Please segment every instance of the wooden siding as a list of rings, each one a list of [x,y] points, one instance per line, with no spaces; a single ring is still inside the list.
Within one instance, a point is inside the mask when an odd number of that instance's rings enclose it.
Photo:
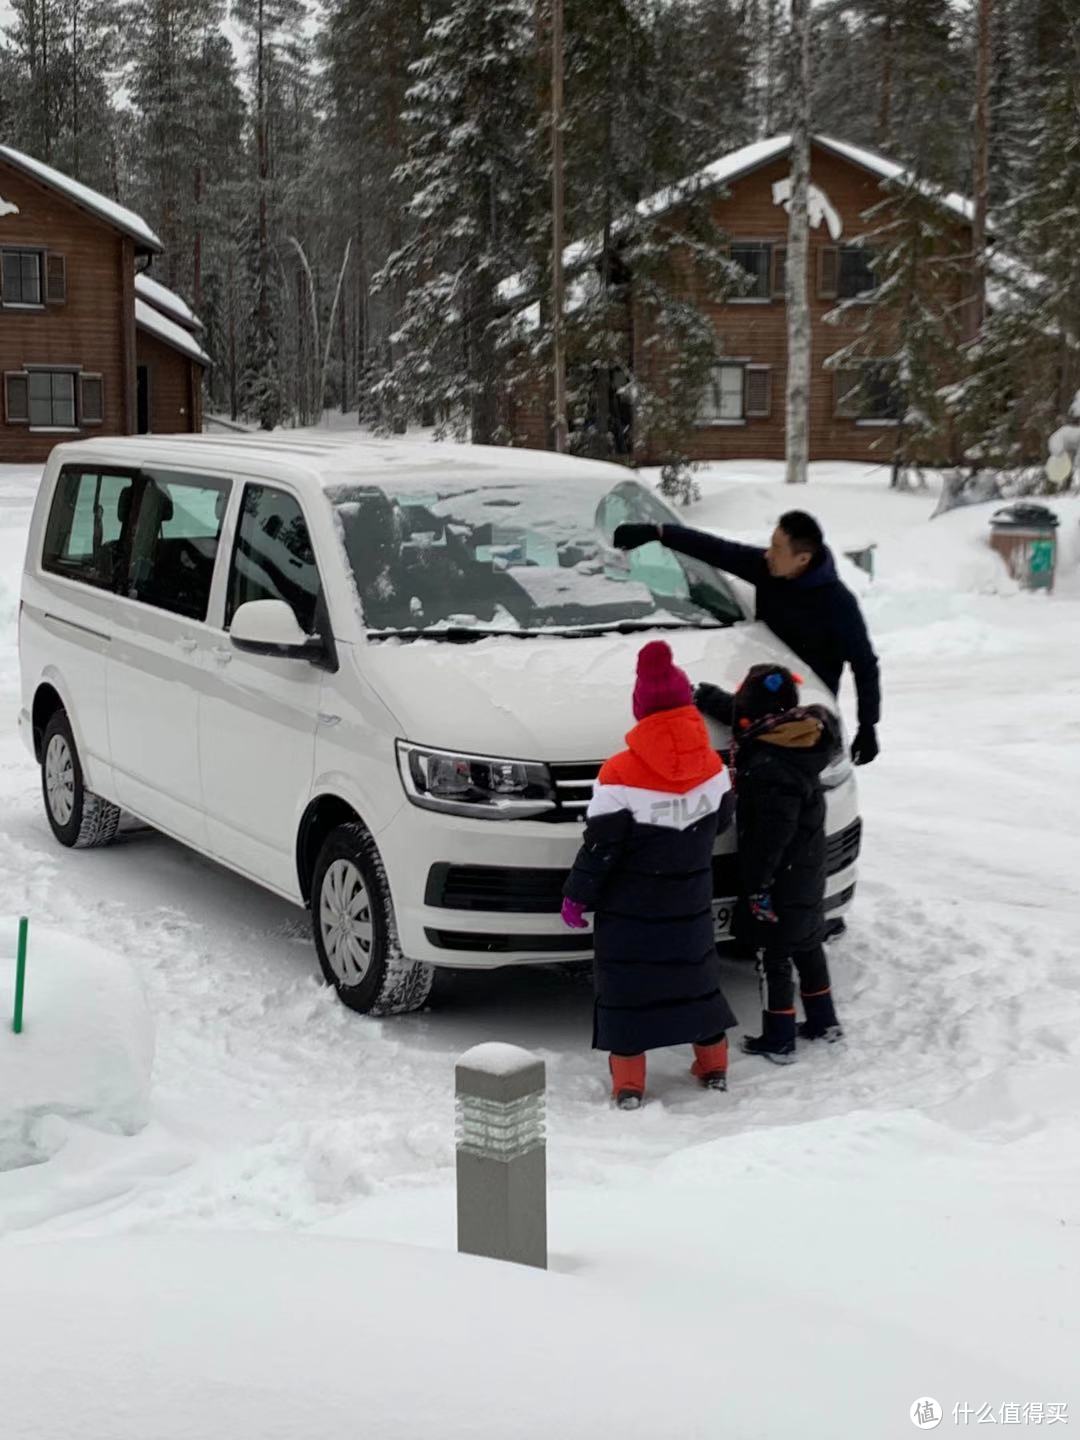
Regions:
[[[714,320],[721,355],[771,369],[771,415],[734,423],[697,425],[686,438],[684,450],[692,460],[784,459],[787,352],[787,317],[784,297],[716,305],[701,290],[698,275],[688,262],[684,288]],[[839,302],[819,295],[820,252],[835,243],[824,226],[811,230],[809,284],[813,341],[811,381],[810,458],[889,463],[893,454],[895,428],[835,416],[834,372],[826,367],[826,360],[859,335],[865,315],[855,308],[837,323],[826,323],[825,317]],[[733,183],[727,195],[714,201],[715,220],[732,241],[786,243],[787,212],[773,203],[772,185],[788,176],[790,160],[785,156]],[[826,193],[843,222],[842,245],[871,234],[887,222],[883,211],[867,220],[867,212],[881,205],[885,194],[877,177],[815,145],[812,154],[812,181]],[[513,415],[513,432],[526,444],[545,443],[540,390],[519,392]],[[650,329],[641,315],[632,328],[638,339],[633,368],[650,385],[664,384],[664,353],[639,343]],[[876,353],[887,356],[891,347],[891,321],[884,310],[875,317]],[[662,459],[643,434],[636,434],[636,463],[655,464]],[[942,294],[943,304],[954,306],[962,302],[964,281],[959,273]],[[958,251],[970,250],[970,231],[958,220],[954,232]]]
[[[136,339],[136,358],[138,366],[147,366],[149,374],[149,421],[151,433],[188,433],[201,429],[201,397],[202,379],[201,368],[193,361],[146,331],[138,329]]]
[[[122,276],[134,267],[133,243],[51,190],[0,161],[0,196],[19,207],[19,214],[0,216],[0,247],[43,248],[66,257],[66,302],[31,311],[0,308],[0,372],[18,371],[26,365],[72,366],[104,377],[104,423],[67,434],[33,434],[26,425],[7,425],[0,389],[0,462],[42,462],[58,441],[85,435],[127,433],[128,422],[125,410],[124,341],[134,327],[133,292],[125,296]]]

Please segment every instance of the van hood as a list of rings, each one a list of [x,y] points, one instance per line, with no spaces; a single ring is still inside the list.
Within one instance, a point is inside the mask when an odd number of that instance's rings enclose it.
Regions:
[[[400,738],[435,748],[514,759],[558,762],[601,761],[620,750],[629,724],[637,654],[646,641],[661,636],[670,643],[677,663],[695,684],[706,681],[734,690],[752,664],[782,664],[804,675],[803,704],[818,703],[835,712],[836,699],[807,667],[762,624],[749,622],[725,629],[651,632],[583,638],[490,638],[465,644],[429,641],[371,643],[357,652],[357,664],[396,718]],[[714,740],[728,738],[714,729]]]

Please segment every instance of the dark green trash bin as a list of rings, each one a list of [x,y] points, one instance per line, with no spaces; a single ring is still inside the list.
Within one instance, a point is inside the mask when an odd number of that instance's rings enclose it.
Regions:
[[[1017,502],[995,512],[991,519],[990,544],[1004,559],[1011,575],[1025,590],[1053,590],[1056,561],[1056,532],[1059,525],[1059,518],[1046,507],[1038,504]]]

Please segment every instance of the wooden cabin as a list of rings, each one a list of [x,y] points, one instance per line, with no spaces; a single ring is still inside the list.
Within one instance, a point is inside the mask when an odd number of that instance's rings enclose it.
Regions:
[[[716,361],[691,432],[683,438],[683,451],[693,461],[784,458],[787,355],[786,261],[791,139],[783,134],[721,157],[692,181],[689,189],[712,191],[712,218],[726,238],[730,256],[748,275],[745,292],[720,304],[708,296],[688,254],[682,267],[682,289],[712,318],[716,333]],[[822,135],[812,142],[809,282],[812,334],[809,458],[888,462],[904,401],[890,357],[896,348],[886,307],[874,314],[870,343],[859,343],[866,360],[837,369],[829,361],[861,333],[878,280],[871,266],[874,234],[888,224],[890,185],[904,184],[903,168],[882,156]],[[936,196],[953,265],[941,268],[949,277],[940,299],[943,309],[958,314],[973,293],[971,203],[960,195]],[[651,330],[629,272],[624,278],[627,354],[617,377],[642,379],[657,389],[664,385],[666,360],[662,349],[644,343]],[[553,430],[549,380],[530,377],[508,400],[504,416],[515,443],[549,449]],[[621,434],[611,448],[644,465],[665,459],[624,400],[618,419]],[[643,200],[631,220],[661,226],[678,224],[680,186]],[[564,259],[572,310],[575,283],[598,265],[599,247],[586,239],[567,248]],[[834,315],[842,301],[857,301],[838,321]],[[502,287],[503,298],[516,299],[513,279]],[[536,298],[522,294],[523,308]]]
[[[202,326],[181,299],[149,278],[147,270],[163,246],[140,216],[28,155],[0,145],[0,462],[39,463],[60,440],[98,434],[201,430],[203,381],[210,362],[198,341]]]

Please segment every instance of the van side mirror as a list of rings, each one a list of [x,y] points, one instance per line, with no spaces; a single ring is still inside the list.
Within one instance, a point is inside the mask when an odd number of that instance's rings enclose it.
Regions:
[[[305,660],[317,665],[326,665],[328,660],[328,646],[320,636],[310,636],[304,632],[290,606],[282,600],[267,599],[247,602],[238,607],[232,619],[230,638],[235,648],[246,653]]]

